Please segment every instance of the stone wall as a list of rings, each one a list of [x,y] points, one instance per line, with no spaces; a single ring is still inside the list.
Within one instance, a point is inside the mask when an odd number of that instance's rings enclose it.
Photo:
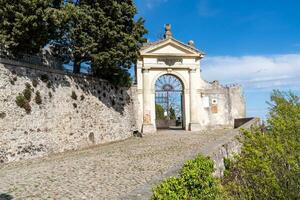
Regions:
[[[204,102],[202,103],[204,111],[201,116],[199,116],[202,121],[201,123],[208,129],[214,129],[218,128],[223,127],[233,128],[234,124],[234,120],[238,118],[244,118],[246,115],[246,107],[244,98],[241,86],[237,85],[222,86],[218,81],[214,81],[210,83],[205,81],[204,89],[201,90],[202,101],[209,101],[206,103]],[[204,105],[207,104],[207,106]]]
[[[65,72],[36,67],[26,67],[9,64],[0,64],[0,162],[7,162],[30,158],[71,150],[79,149],[93,145],[126,139],[132,135],[132,131],[136,129],[135,125],[136,121],[133,102],[131,97],[137,92],[135,88],[128,89],[116,87],[105,81],[88,77],[71,75]],[[26,85],[31,87],[31,100],[29,104],[31,108],[30,112],[26,113],[25,109],[18,106],[16,102],[16,97],[24,91]],[[42,103],[38,104],[35,99],[37,90],[40,94]]]
[[[209,153],[205,153],[214,161],[215,166],[215,170],[214,175],[218,177],[222,177],[224,173],[225,169],[224,159],[229,158],[230,158],[236,154],[239,154],[241,150],[242,145],[239,139],[241,136],[241,129],[251,129],[252,127],[259,126],[260,124],[260,119],[258,118],[252,118],[250,121],[248,117],[247,119],[248,121],[244,124],[237,128],[230,131],[233,138],[232,139],[228,141],[228,138],[223,138],[225,139],[220,138],[218,142],[220,144],[216,144],[213,148],[209,150]]]

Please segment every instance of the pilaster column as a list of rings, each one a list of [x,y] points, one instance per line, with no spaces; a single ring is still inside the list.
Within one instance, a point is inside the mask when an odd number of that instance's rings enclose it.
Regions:
[[[192,131],[202,130],[199,122],[198,115],[199,107],[198,109],[199,103],[199,98],[197,98],[197,86],[196,88],[197,80],[197,74],[195,69],[191,69],[189,72],[190,80],[190,120],[189,129]]]
[[[143,72],[143,125],[142,132],[145,133],[151,133],[156,131],[153,124],[153,119],[151,119],[151,112],[153,109],[151,105],[152,101],[151,90],[151,83],[149,71],[148,69],[144,69]]]

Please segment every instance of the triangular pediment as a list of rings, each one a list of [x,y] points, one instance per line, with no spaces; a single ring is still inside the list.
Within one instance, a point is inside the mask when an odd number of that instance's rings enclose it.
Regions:
[[[178,56],[194,56],[196,57],[201,55],[201,52],[198,50],[192,47],[177,41],[173,39],[166,39],[168,40],[164,40],[154,43],[142,48],[142,49],[140,52],[141,55],[168,55],[173,56],[171,55]]]
[[[190,54],[194,52],[188,51],[185,49],[184,49],[177,45],[171,44],[173,43],[169,43],[164,45],[149,51],[148,52],[148,53],[159,54]]]

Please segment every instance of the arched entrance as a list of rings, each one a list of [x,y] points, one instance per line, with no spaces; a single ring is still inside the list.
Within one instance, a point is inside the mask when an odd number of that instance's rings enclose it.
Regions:
[[[184,90],[182,81],[174,75],[170,74],[166,74],[161,76],[156,80],[155,85],[155,113],[156,119],[155,121],[157,129],[184,129],[184,103],[183,92]]]

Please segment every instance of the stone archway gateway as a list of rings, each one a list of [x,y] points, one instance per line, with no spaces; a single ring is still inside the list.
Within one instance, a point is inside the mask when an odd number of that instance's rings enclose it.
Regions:
[[[156,80],[155,87],[155,116],[156,118],[155,122],[157,129],[184,129],[185,124],[184,123],[184,104],[183,100],[184,92],[184,87],[182,81],[177,77],[171,74],[166,74],[161,76]]]
[[[182,105],[181,112],[181,120],[182,126],[185,130],[196,131],[219,126],[232,126],[234,118],[240,118],[245,116],[245,105],[241,87],[237,85],[225,86],[220,85],[217,80],[210,83],[201,78],[200,62],[204,57],[204,53],[196,48],[193,41],[190,41],[186,44],[174,39],[171,32],[171,25],[167,24],[165,27],[165,34],[164,39],[154,42],[145,44],[140,51],[140,56],[137,63],[136,70],[137,85],[138,91],[139,111],[138,115],[141,120],[139,129],[144,133],[156,132],[157,127],[157,115],[155,107],[158,99],[155,97],[158,95],[157,82],[162,77],[173,77],[173,79],[181,83],[181,101]],[[166,83],[160,92],[164,93],[168,91],[176,91],[170,83]],[[166,107],[163,111],[167,111],[168,118],[170,108]]]

